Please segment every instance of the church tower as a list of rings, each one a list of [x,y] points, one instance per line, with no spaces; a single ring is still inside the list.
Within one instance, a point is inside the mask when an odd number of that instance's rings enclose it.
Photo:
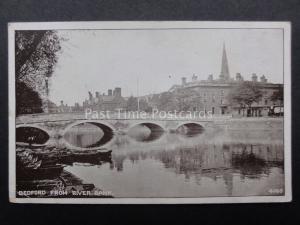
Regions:
[[[227,57],[225,45],[225,42],[223,45],[222,63],[221,68],[220,79],[228,81],[230,78],[229,69]]]

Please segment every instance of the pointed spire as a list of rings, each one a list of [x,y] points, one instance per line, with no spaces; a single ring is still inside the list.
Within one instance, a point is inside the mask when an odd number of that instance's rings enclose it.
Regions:
[[[223,43],[223,47],[222,62],[221,69],[220,78],[222,78],[226,80],[229,80],[230,78],[229,68],[228,63],[227,56],[226,52],[225,43]]]

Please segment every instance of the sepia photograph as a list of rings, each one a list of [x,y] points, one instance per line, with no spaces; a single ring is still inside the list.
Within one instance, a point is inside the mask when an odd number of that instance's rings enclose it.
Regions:
[[[9,23],[9,194],[11,203],[50,203],[143,204],[160,203],[171,204],[206,203],[288,202],[292,200],[291,179],[291,45],[290,22],[203,22],[181,21],[137,22],[61,22]]]

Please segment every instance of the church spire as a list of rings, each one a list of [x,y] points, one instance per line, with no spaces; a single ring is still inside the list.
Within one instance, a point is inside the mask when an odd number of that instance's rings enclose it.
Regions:
[[[222,79],[229,80],[230,78],[228,63],[227,56],[226,52],[225,43],[223,43],[223,47],[222,62],[221,69],[220,78]]]

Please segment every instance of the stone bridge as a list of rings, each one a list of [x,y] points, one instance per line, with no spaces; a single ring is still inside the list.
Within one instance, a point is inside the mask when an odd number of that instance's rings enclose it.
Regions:
[[[65,147],[80,150],[85,150],[85,148],[81,148],[71,145],[65,140],[64,136],[71,128],[80,124],[88,123],[97,126],[103,131],[104,135],[101,139],[102,141],[88,149],[94,149],[108,147],[116,135],[126,135],[130,130],[138,125],[146,127],[151,131],[149,139],[150,141],[153,137],[151,135],[155,133],[175,132],[184,127],[188,130],[191,128],[203,131],[208,127],[212,125],[213,120],[206,119],[174,118],[155,118],[150,116],[141,118],[123,118],[119,116],[117,117],[113,115],[106,118],[93,119],[89,118],[87,119],[83,113],[72,113],[66,114],[59,113],[55,114],[34,114],[19,116],[16,119],[17,137],[17,142],[26,142],[26,140],[22,140],[22,135],[24,136],[26,128],[37,128],[34,130],[40,130],[44,135],[48,136],[47,145],[52,145],[60,147]],[[21,135],[21,141],[18,139]]]

